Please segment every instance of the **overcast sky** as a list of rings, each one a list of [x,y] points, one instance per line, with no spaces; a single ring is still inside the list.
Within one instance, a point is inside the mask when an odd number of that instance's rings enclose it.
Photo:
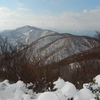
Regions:
[[[67,32],[67,30],[100,30],[100,0],[0,0],[0,30],[11,29],[27,25],[34,26],[45,29],[57,30],[63,32]]]

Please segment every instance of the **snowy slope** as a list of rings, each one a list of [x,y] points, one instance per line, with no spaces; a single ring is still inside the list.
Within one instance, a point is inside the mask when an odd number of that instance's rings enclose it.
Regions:
[[[74,54],[76,54],[82,51],[89,49],[93,47],[92,40],[94,43],[94,44],[98,45],[98,41],[92,38],[80,36],[69,35],[64,37],[59,38],[54,41],[49,43],[43,47],[41,49],[40,47],[39,54],[40,52],[42,56],[46,56],[46,60],[49,61],[53,59],[53,60],[58,61],[63,59]]]
[[[35,41],[30,44],[31,48],[28,49],[31,49],[34,53],[36,51],[44,48],[45,50],[45,46],[46,46],[51,43],[52,43],[57,40],[61,38],[68,37],[69,36],[73,36],[70,34],[67,33],[63,34],[55,34],[47,35],[43,37],[42,37]]]

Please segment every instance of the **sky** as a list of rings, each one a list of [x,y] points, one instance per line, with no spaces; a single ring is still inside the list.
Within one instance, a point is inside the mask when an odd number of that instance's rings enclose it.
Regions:
[[[38,27],[44,29],[48,29],[57,31],[62,32],[66,32],[69,30],[100,30],[100,0],[0,0],[0,30],[5,30],[12,29],[20,27],[27,25]]]

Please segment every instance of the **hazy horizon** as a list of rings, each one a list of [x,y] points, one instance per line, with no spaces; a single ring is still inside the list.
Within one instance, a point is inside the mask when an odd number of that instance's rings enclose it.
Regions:
[[[37,30],[38,28],[44,30],[49,30],[63,34],[61,33],[67,33],[75,35],[79,35],[86,36],[90,36],[94,37],[96,35],[96,31],[100,32],[99,30],[68,30],[64,32],[65,31],[61,31],[49,29],[43,28],[43,29],[39,27],[27,25],[19,27],[18,27],[11,29],[13,28],[10,29],[0,30],[0,32],[7,31],[11,31],[21,28],[28,26],[32,27],[36,27]]]

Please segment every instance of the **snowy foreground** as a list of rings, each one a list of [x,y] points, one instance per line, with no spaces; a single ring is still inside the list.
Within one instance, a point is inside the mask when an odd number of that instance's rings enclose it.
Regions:
[[[17,83],[11,84],[10,84],[8,80],[6,80],[2,82],[0,82],[0,100],[100,100],[100,75],[99,75],[95,77],[93,82],[85,84],[84,84],[82,89],[81,90],[77,90],[75,86],[71,83],[67,81],[66,83],[63,79],[60,78],[56,81],[54,82],[55,86],[56,87],[53,87],[58,89],[54,92],[46,92],[38,94],[34,93],[32,90],[27,88],[27,87],[32,84],[25,85],[22,81],[18,81]]]

